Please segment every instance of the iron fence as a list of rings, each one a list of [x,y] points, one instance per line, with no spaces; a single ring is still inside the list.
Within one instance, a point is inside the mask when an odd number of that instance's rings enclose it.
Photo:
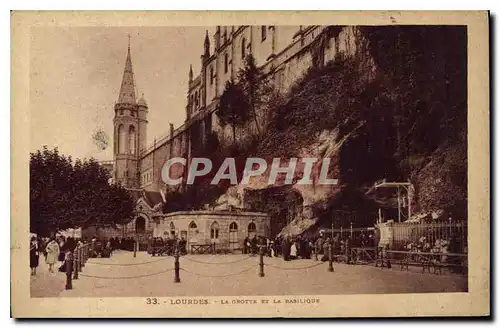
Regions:
[[[417,249],[423,251],[427,251],[439,247],[446,246],[454,253],[467,253],[467,226],[466,222],[458,221],[456,222],[420,223],[392,223],[391,227],[392,233],[392,242],[390,242],[390,248],[396,250],[413,250]]]
[[[376,237],[377,233],[375,227],[353,228],[352,227],[346,228],[342,227],[338,229],[325,229],[326,236],[332,238],[337,236],[339,240],[345,240],[349,239],[351,242],[351,247],[376,247]]]
[[[420,223],[422,222],[412,223],[403,222],[401,223],[389,223],[384,229],[389,232],[385,236],[388,240],[388,248],[394,250],[404,250],[408,251],[413,250],[428,251],[441,247],[447,247],[451,252],[458,253],[467,253],[467,239],[468,233],[466,221],[455,221],[452,222]],[[327,237],[337,237],[341,240],[345,240],[350,239],[350,247],[374,247],[379,246],[380,234],[378,227],[351,228],[353,227],[344,228],[342,227],[338,229],[323,229]]]

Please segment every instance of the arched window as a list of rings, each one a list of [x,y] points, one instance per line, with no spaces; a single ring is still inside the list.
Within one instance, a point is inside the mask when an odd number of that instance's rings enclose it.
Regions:
[[[118,153],[121,154],[125,153],[126,151],[126,147],[125,149],[126,143],[126,132],[124,127],[121,123],[118,128]]]
[[[130,154],[135,154],[136,148],[135,146],[136,142],[136,137],[135,128],[132,124],[129,129],[129,150]]]
[[[246,55],[246,39],[244,38],[242,38],[241,47],[241,54],[242,60],[244,60]]]
[[[266,26],[264,25],[262,26],[261,27],[261,40],[262,42],[265,41],[266,37],[267,37],[267,33]]]
[[[251,222],[248,226],[248,235],[251,236],[255,235],[256,231],[256,226],[254,222]]]
[[[170,234],[173,236],[175,236],[176,232],[175,234],[175,224],[172,222],[170,222]]]
[[[217,222],[214,222],[213,224],[212,222],[210,236],[212,240],[220,238],[219,237],[219,226]]]
[[[213,66],[211,66],[210,69],[210,84],[213,85],[214,79],[214,73]]]
[[[198,94],[198,91],[196,91],[195,94],[195,108],[199,107],[198,106],[199,100]]]
[[[193,241],[193,238],[196,238],[198,233],[198,231],[197,224],[193,221],[189,223],[188,230],[188,237],[190,241]]]
[[[239,248],[238,231],[238,226],[236,222],[232,222],[229,227],[229,242],[230,248],[234,250]]]
[[[146,223],[144,218],[143,217],[139,217],[136,219],[135,226],[136,233],[144,233],[145,231],[145,223]]]
[[[224,61],[225,73],[229,72],[228,71],[229,60],[229,56],[227,52],[226,52],[224,57]]]

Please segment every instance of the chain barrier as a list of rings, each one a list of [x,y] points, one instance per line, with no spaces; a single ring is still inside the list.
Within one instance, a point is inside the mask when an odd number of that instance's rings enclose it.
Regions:
[[[120,277],[118,276],[114,277],[104,276],[97,276],[82,274],[79,276],[92,278],[107,279],[133,279],[147,277],[153,276],[169,272],[173,271],[175,269],[168,269],[163,271],[150,274],[139,275],[137,276]]]
[[[326,262],[321,262],[308,266],[307,266],[295,268],[289,267],[291,268],[282,267],[270,264],[265,264],[263,265],[267,266],[282,270],[296,270],[307,269],[319,266],[328,263]]]
[[[191,271],[180,267],[179,260],[181,256],[177,248],[174,258],[174,268],[168,269],[158,272],[147,274],[128,276],[99,276],[82,273],[82,267],[87,263],[98,265],[118,266],[122,267],[143,265],[160,262],[170,259],[170,257],[144,262],[123,264],[115,263],[87,262],[89,257],[90,245],[86,245],[75,248],[74,255],[70,251],[67,257],[66,264],[66,273],[67,277],[66,284],[66,289],[72,289],[72,274],[74,274],[73,279],[77,280],[79,277],[84,277],[97,279],[118,280],[135,279],[154,276],[174,271],[174,283],[181,283],[180,271],[200,277],[211,278],[221,278],[234,276],[243,274],[255,269],[256,265],[259,268],[258,273],[259,277],[265,277],[264,267],[266,266],[275,268],[281,270],[303,270],[319,266],[324,264],[323,262],[315,263],[312,265],[294,268],[281,267],[273,264],[265,264],[264,259],[265,249],[261,246],[259,257],[259,263],[246,268],[240,271],[227,274],[223,274],[209,275]],[[245,261],[256,257],[251,255],[233,261],[219,262],[210,262],[197,260],[186,257],[181,257],[189,262],[204,264],[226,265]],[[331,248],[330,250],[329,263],[329,271],[333,273]]]
[[[244,270],[234,273],[222,275],[206,275],[194,272],[189,271],[183,268],[180,268],[180,270],[185,272],[191,274],[202,277],[209,278],[220,278],[233,276],[245,273],[255,268],[255,265]]]
[[[112,263],[106,263],[92,262],[90,261],[86,263],[90,264],[100,265],[119,266],[131,266],[142,265],[146,264],[155,263],[171,259],[170,257],[166,257],[166,258],[159,259],[154,261],[141,262],[137,263],[124,264]]]
[[[203,264],[215,264],[220,265],[231,264],[241,262],[251,258],[255,258],[255,256],[249,256],[247,257],[233,261],[221,262],[208,262],[191,259],[187,257],[183,257],[183,259],[191,262]]]

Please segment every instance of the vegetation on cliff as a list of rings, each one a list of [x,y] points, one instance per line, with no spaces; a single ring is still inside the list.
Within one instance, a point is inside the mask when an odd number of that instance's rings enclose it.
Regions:
[[[338,140],[350,134],[340,149],[339,167],[341,181],[348,187],[363,188],[382,178],[392,181],[406,181],[410,179],[417,189],[416,210],[427,211],[441,209],[460,208],[459,215],[466,216],[467,162],[466,146],[467,116],[467,75],[466,56],[467,42],[465,29],[460,27],[362,27],[357,30],[357,54],[351,57],[337,56],[336,60],[320,68],[313,67],[292,89],[285,100],[271,114],[269,128],[259,147],[259,154],[272,154],[280,156],[296,156],[298,152],[312,142],[322,130],[339,128]],[[371,59],[375,67],[369,65]]]
[[[270,107],[265,123],[260,121],[259,139],[251,144],[229,150],[220,149],[212,155],[222,157],[229,154],[238,159],[251,156],[268,157],[297,157],[304,148],[314,145],[323,131],[337,130],[334,141],[341,145],[335,158],[342,185],[350,190],[366,191],[376,181],[384,178],[390,181],[411,181],[416,188],[415,211],[452,210],[459,216],[466,217],[467,183],[467,33],[464,27],[410,26],[393,26],[389,27],[359,27],[355,29],[356,51],[352,56],[339,52],[333,61],[323,64],[321,54],[328,45],[325,41],[333,34],[338,34],[339,27],[326,28],[309,49],[316,64],[286,94],[279,97],[267,97],[265,104],[258,93],[254,93],[251,109],[245,117],[256,117],[254,110],[262,106]],[[230,119],[232,115],[230,101],[223,106],[227,111],[218,115]],[[248,105],[250,100],[232,97]],[[259,85],[257,78],[252,85]]]

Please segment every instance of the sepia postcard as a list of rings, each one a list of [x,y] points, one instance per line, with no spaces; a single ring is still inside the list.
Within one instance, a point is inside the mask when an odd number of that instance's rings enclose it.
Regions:
[[[489,17],[488,11],[454,12],[166,12],[27,12],[11,12],[12,66],[11,315],[16,318],[293,318],[490,316]]]

